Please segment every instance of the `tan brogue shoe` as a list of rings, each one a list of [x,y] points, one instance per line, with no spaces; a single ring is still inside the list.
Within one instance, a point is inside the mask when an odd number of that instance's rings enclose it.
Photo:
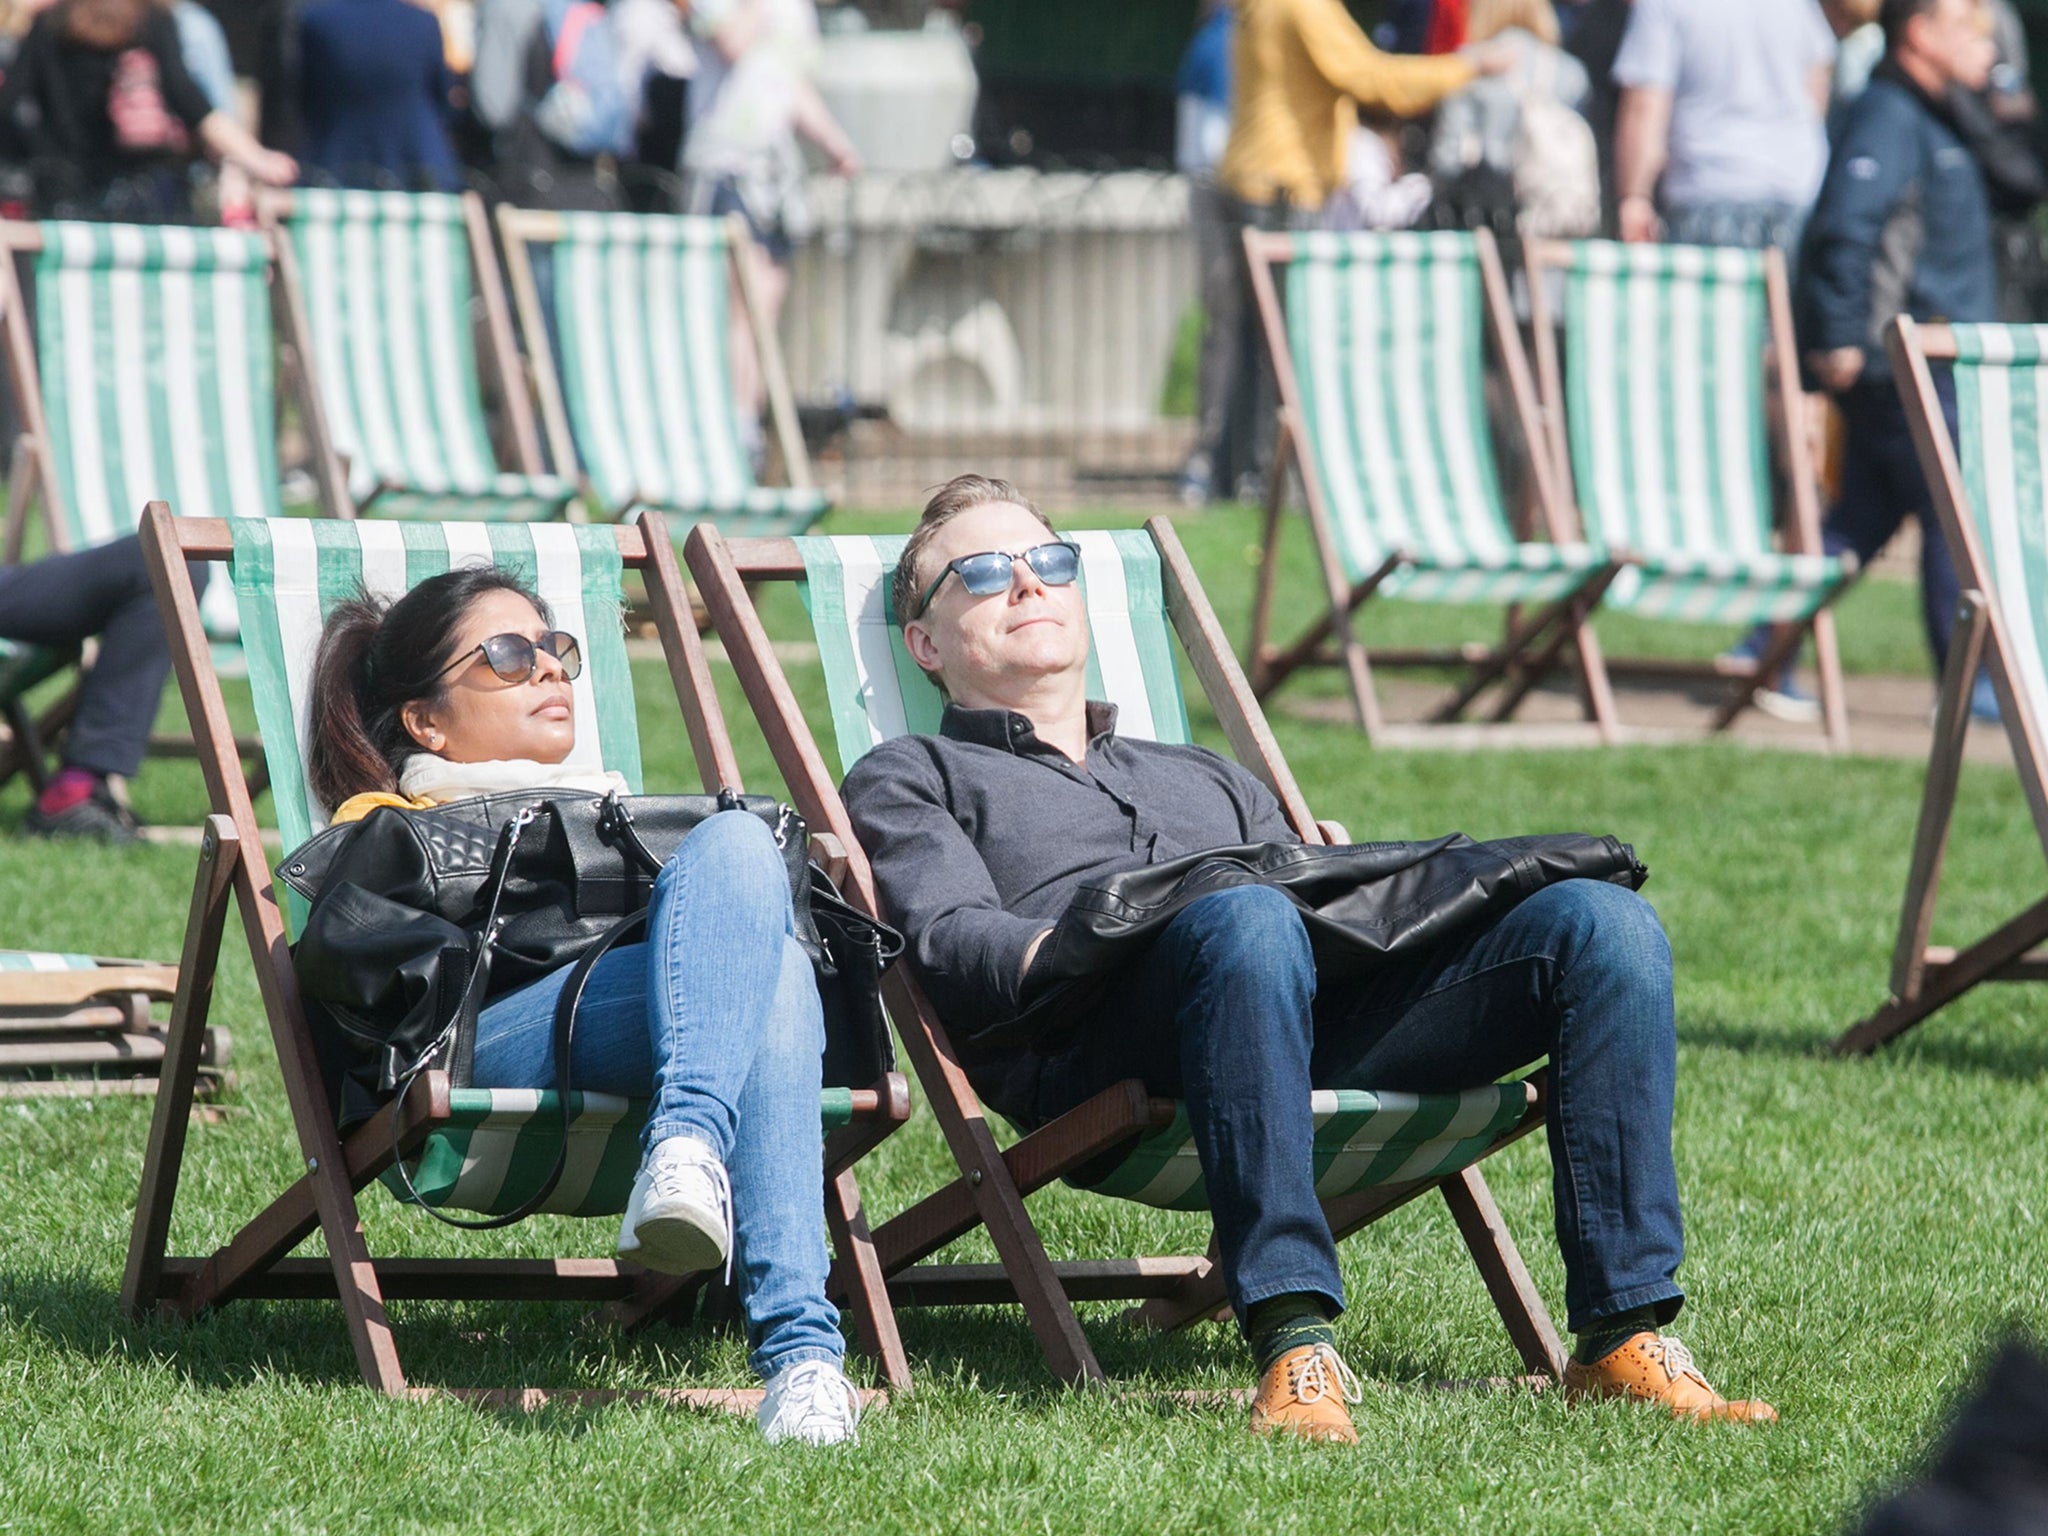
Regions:
[[[1611,1353],[1592,1365],[1569,1361],[1563,1378],[1567,1402],[1616,1397],[1658,1404],[1677,1417],[1747,1423],[1775,1422],[1777,1411],[1762,1400],[1726,1400],[1710,1386],[1696,1366],[1688,1348],[1676,1339],[1645,1330],[1633,1335]]]
[[[1254,1434],[1289,1434],[1313,1441],[1356,1443],[1358,1438],[1345,1402],[1358,1402],[1363,1394],[1353,1373],[1328,1344],[1313,1344],[1285,1352],[1263,1375],[1251,1411],[1249,1427]]]

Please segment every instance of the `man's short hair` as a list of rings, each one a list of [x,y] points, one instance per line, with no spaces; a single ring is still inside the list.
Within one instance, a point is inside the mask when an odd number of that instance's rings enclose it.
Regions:
[[[1914,18],[1933,12],[1941,0],[1881,0],[1878,18],[1887,51],[1894,51],[1901,45],[1907,24]]]
[[[1022,507],[1053,532],[1051,520],[1007,480],[974,474],[962,474],[946,482],[931,495],[893,573],[890,592],[891,610],[899,627],[909,622],[922,592],[919,567],[924,549],[948,521],[981,506],[1010,503]]]

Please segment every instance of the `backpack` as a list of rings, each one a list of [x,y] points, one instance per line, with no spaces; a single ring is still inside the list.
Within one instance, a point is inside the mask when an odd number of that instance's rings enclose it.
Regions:
[[[575,157],[592,160],[602,155],[625,156],[633,149],[637,110],[623,84],[620,44],[614,24],[602,0],[544,0],[544,29],[552,83],[533,110],[535,123],[550,142]]]
[[[1517,91],[1519,110],[1511,161],[1518,231],[1525,236],[1544,238],[1579,238],[1597,233],[1601,218],[1598,147],[1590,125],[1576,110],[1560,102],[1555,91],[1556,60],[1545,55],[1537,66],[1547,72]]]

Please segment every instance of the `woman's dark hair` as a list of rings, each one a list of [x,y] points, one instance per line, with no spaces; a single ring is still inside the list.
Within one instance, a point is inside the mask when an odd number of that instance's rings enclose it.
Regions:
[[[428,579],[388,606],[364,592],[336,607],[325,622],[316,654],[309,705],[307,775],[316,798],[331,808],[360,793],[396,790],[400,765],[420,748],[404,727],[401,712],[411,701],[439,699],[447,686],[442,672],[454,663],[456,634],[473,603],[493,592],[514,592],[531,603],[545,625],[554,623],[547,606],[523,580],[497,567],[460,567]]]
[[[153,0],[69,0],[63,9],[62,23],[66,37],[76,44],[95,51],[108,52],[133,46],[154,7]]]

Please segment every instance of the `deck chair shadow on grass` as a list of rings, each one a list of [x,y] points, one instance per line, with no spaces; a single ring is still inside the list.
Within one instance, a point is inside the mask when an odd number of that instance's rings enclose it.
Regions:
[[[1823,554],[1817,483],[1809,454],[1784,258],[1776,251],[1531,240],[1525,246],[1545,432],[1557,479],[1575,505],[1566,525],[1612,551],[1625,567],[1608,593],[1607,610],[1650,619],[1775,628],[1762,656],[1752,662],[1730,655],[1710,661],[1609,657],[1615,677],[1725,680],[1729,690],[1712,715],[1711,730],[1725,730],[1813,636],[1822,730],[1831,749],[1847,748],[1848,724],[1831,604],[1857,573],[1854,557]]]
[[[903,965],[885,983],[890,1010],[961,1176],[875,1229],[875,1252],[896,1305],[1021,1304],[1053,1374],[1068,1384],[1100,1383],[1105,1376],[1072,1308],[1075,1301],[1132,1300],[1145,1324],[1170,1329],[1216,1316],[1228,1303],[1214,1254],[1052,1262],[1024,1201],[1030,1193],[1124,1148],[1092,1189],[1162,1209],[1206,1210],[1199,1166],[1182,1106],[1148,1094],[1136,1078],[1117,1085],[1004,1149],[998,1144],[943,1025]],[[836,788],[838,779],[806,721],[747,593],[747,582],[800,582],[823,660],[837,760],[842,771],[888,735],[936,729],[942,706],[885,615],[885,590],[905,539],[868,537],[730,541],[701,524],[685,546],[692,573],[799,810],[846,845],[854,898],[875,909],[872,874]],[[1340,1239],[1430,1190],[1441,1190],[1527,1370],[1555,1377],[1564,1365],[1558,1338],[1475,1163],[1543,1123],[1542,1073],[1529,1082],[1478,1085],[1458,1095],[1336,1092],[1315,1095],[1317,1184],[1333,1233]],[[1341,829],[1313,820],[1168,523],[1155,517],[1144,531],[1070,533],[1084,548],[1082,580],[1093,636],[1088,694],[1117,703],[1121,732],[1181,743],[1191,738],[1173,650],[1176,634],[1238,758],[1273,790],[1298,832],[1310,842],[1344,841]],[[975,1227],[985,1227],[1001,1261],[996,1266],[920,1263]]]
[[[569,473],[545,474],[531,401],[520,374],[510,316],[486,213],[477,194],[307,190],[265,193],[257,206],[266,226],[276,232],[284,334],[303,418],[332,451],[321,453],[323,503],[330,515],[525,521],[563,516],[576,491]],[[514,469],[502,469],[487,428],[471,300],[479,300],[492,389],[504,403]]]
[[[23,428],[11,451],[4,559],[15,563],[23,555],[30,509],[39,509],[51,552],[86,549],[137,532],[142,510],[152,500],[172,499],[190,516],[281,517],[272,362],[272,242],[267,236],[223,229],[105,224],[0,222],[0,334]],[[220,582],[205,593],[205,631],[232,656],[236,623],[233,596]],[[36,321],[34,326],[12,260],[19,251],[34,255]],[[190,741],[157,739],[152,752],[190,756]],[[239,748],[247,760],[259,751],[252,739]]]
[[[1894,953],[1887,1004],[1834,1041],[1838,1053],[1871,1053],[1983,981],[2048,981],[2048,895],[1966,948],[1929,945],[1970,716],[1970,696],[1980,668],[1990,673],[2041,851],[2048,857],[2048,327],[1919,325],[1903,316],[1888,330],[1887,343],[1921,465],[1963,588],[1937,706],[1931,751]],[[1939,364],[1953,369],[1958,417],[1958,437],[1950,439],[1932,370]]]
[[[686,1306],[700,1280],[656,1275],[614,1259],[372,1258],[359,1215],[358,1196],[402,1159],[423,1202],[489,1214],[513,1210],[550,1169],[560,1142],[554,1093],[452,1089],[446,1073],[423,1072],[401,1099],[342,1136],[323,1086],[287,948],[287,918],[260,844],[250,799],[233,767],[220,689],[206,650],[187,564],[224,560],[241,612],[286,859],[325,817],[306,784],[301,733],[311,662],[324,611],[359,587],[390,596],[458,563],[498,563],[526,575],[585,647],[587,681],[577,689],[577,764],[618,770],[638,789],[640,752],[620,610],[623,569],[644,574],[678,701],[710,787],[739,781],[672,549],[657,519],[642,528],[491,524],[175,519],[161,504],[149,509],[143,535],[188,709],[197,723],[210,802],[164,1065],[122,1289],[125,1310],[189,1318],[243,1297],[338,1297],[364,1378],[386,1395],[433,1395],[408,1384],[386,1309],[387,1298],[608,1301],[618,1322],[633,1328]],[[239,905],[306,1172],[210,1257],[167,1257],[169,1224],[183,1160],[189,1091],[231,899]],[[908,1117],[908,1084],[892,1071],[875,1084],[825,1093],[826,1209],[860,1340],[890,1387],[908,1388],[908,1369],[870,1247],[852,1165]],[[559,1214],[617,1217],[630,1194],[647,1104],[594,1093],[575,1095],[567,1172],[544,1209]],[[674,1391],[666,1399],[741,1408],[759,1401],[759,1392]],[[464,1389],[464,1397],[531,1407],[551,1394],[538,1389]],[[317,1229],[326,1243],[326,1258],[287,1257]]]
[[[1591,545],[1562,542],[1559,486],[1541,451],[1537,398],[1490,233],[1280,234],[1247,231],[1244,238],[1259,314],[1277,374],[1281,404],[1274,462],[1267,488],[1261,560],[1246,670],[1261,700],[1304,665],[1343,667],[1358,723],[1372,739],[1386,731],[1372,678],[1374,665],[1455,666],[1469,674],[1433,718],[1456,720],[1496,683],[1491,719],[1506,720],[1569,650],[1586,716],[1603,742],[1614,739],[1614,706],[1597,641],[1586,621],[1617,573],[1610,556]],[[1359,609],[1374,596],[1447,603],[1503,603],[1509,610],[1504,639],[1448,651],[1370,650],[1355,632]],[[1288,465],[1298,466],[1323,586],[1323,613],[1292,643],[1270,643]],[[1489,334],[1501,362],[1510,404],[1529,452],[1535,542],[1515,530],[1504,506],[1485,397],[1485,352]]]
[[[501,205],[497,217],[552,457],[559,469],[580,464],[593,500],[611,517],[645,507],[668,515],[679,533],[701,518],[736,536],[801,534],[828,510],[827,497],[811,483],[811,470],[776,337],[761,321],[744,222],[712,217],[531,211]],[[732,380],[728,314],[735,294],[746,314],[784,484],[759,483]]]

